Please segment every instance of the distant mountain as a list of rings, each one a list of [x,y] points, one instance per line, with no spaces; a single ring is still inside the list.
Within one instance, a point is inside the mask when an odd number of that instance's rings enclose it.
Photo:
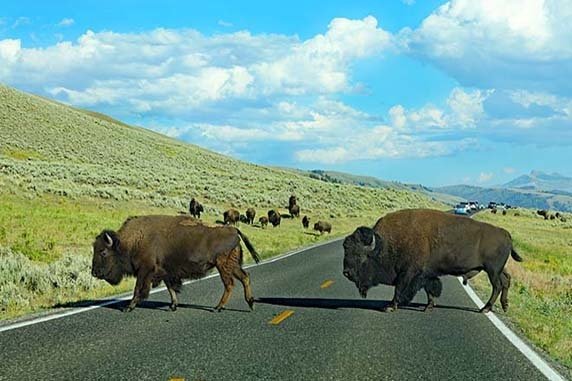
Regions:
[[[505,184],[501,185],[502,188],[514,188],[519,189],[541,191],[560,194],[567,194],[572,195],[572,178],[556,173],[549,174],[541,171],[531,171],[531,173],[527,175],[523,175]]]

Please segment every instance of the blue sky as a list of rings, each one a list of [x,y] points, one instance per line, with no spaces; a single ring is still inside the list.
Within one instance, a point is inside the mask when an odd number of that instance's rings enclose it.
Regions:
[[[384,179],[433,185],[464,183],[480,185],[496,185],[535,169],[572,175],[572,43],[572,4],[567,0],[447,1],[292,1],[278,5],[267,2],[99,1],[11,1],[0,8],[0,82],[81,107],[97,110],[138,125],[251,162],[308,169],[326,168],[376,176]]]

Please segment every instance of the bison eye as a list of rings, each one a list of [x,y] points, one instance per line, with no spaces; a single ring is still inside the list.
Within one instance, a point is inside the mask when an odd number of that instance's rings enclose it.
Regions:
[[[106,250],[102,250],[101,252],[100,250],[100,255],[105,258],[107,255],[108,254]]]

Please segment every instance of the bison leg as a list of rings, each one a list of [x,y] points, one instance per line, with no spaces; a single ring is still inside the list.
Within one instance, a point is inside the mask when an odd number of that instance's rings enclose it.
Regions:
[[[389,305],[384,308],[384,312],[392,312],[398,309],[398,305],[401,303],[408,303],[413,297],[418,289],[418,287],[412,295],[411,289],[413,285],[412,283],[417,276],[417,271],[413,270],[409,270],[404,273],[400,274],[397,279],[395,286],[393,299]]]
[[[494,270],[486,269],[491,284],[493,288],[492,293],[490,298],[485,305],[479,312],[485,313],[490,312],[493,308],[493,306],[500,293],[502,289],[501,272],[495,272]]]
[[[508,299],[508,292],[511,282],[511,278],[510,274],[505,270],[507,269],[503,269],[503,272],[502,272],[500,277],[502,285],[501,298],[501,305],[505,313],[508,309],[509,304]]]
[[[424,287],[427,295],[428,302],[424,310],[424,311],[428,312],[432,311],[435,305],[435,299],[441,295],[442,289],[442,284],[439,278],[432,278],[427,281]]]
[[[215,308],[216,311],[221,312],[224,307],[228,301],[232,293],[234,282],[232,272],[232,268],[229,268],[227,261],[217,260],[217,264],[216,267],[218,271],[224,286],[224,291],[221,299],[218,304]]]
[[[154,274],[151,270],[145,274],[137,277],[136,283],[134,291],[134,295],[128,306],[124,310],[124,312],[129,312],[133,310],[137,305],[141,301],[147,298],[149,294],[151,287],[152,281]]]
[[[245,299],[249,306],[251,310],[254,310],[254,299],[251,288],[249,275],[237,264],[233,272],[234,277],[238,279],[242,284],[244,291],[244,295]]]
[[[166,286],[171,298],[171,303],[170,308],[172,311],[176,311],[178,304],[178,299],[176,294],[177,286],[173,282],[169,280],[165,280],[165,282]]]

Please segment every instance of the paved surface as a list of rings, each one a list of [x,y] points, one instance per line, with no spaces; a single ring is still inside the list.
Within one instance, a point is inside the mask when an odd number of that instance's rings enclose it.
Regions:
[[[443,295],[433,313],[424,313],[420,304],[414,304],[391,314],[378,311],[392,296],[392,287],[379,286],[371,290],[366,300],[360,299],[354,285],[341,275],[343,251],[340,240],[274,262],[250,268],[254,292],[258,300],[255,312],[249,312],[238,284],[225,312],[211,312],[222,292],[222,283],[218,277],[186,285],[179,299],[182,304],[175,313],[168,310],[168,292],[157,293],[136,310],[127,314],[119,310],[125,303],[100,308],[84,313],[0,333],[0,379],[29,380],[164,380],[180,377],[190,380],[443,380],[533,380],[545,378],[477,310],[455,278],[445,278]],[[294,312],[276,325],[269,322],[287,309]],[[423,292],[413,302],[426,303]],[[329,279],[329,287],[320,287]]]

